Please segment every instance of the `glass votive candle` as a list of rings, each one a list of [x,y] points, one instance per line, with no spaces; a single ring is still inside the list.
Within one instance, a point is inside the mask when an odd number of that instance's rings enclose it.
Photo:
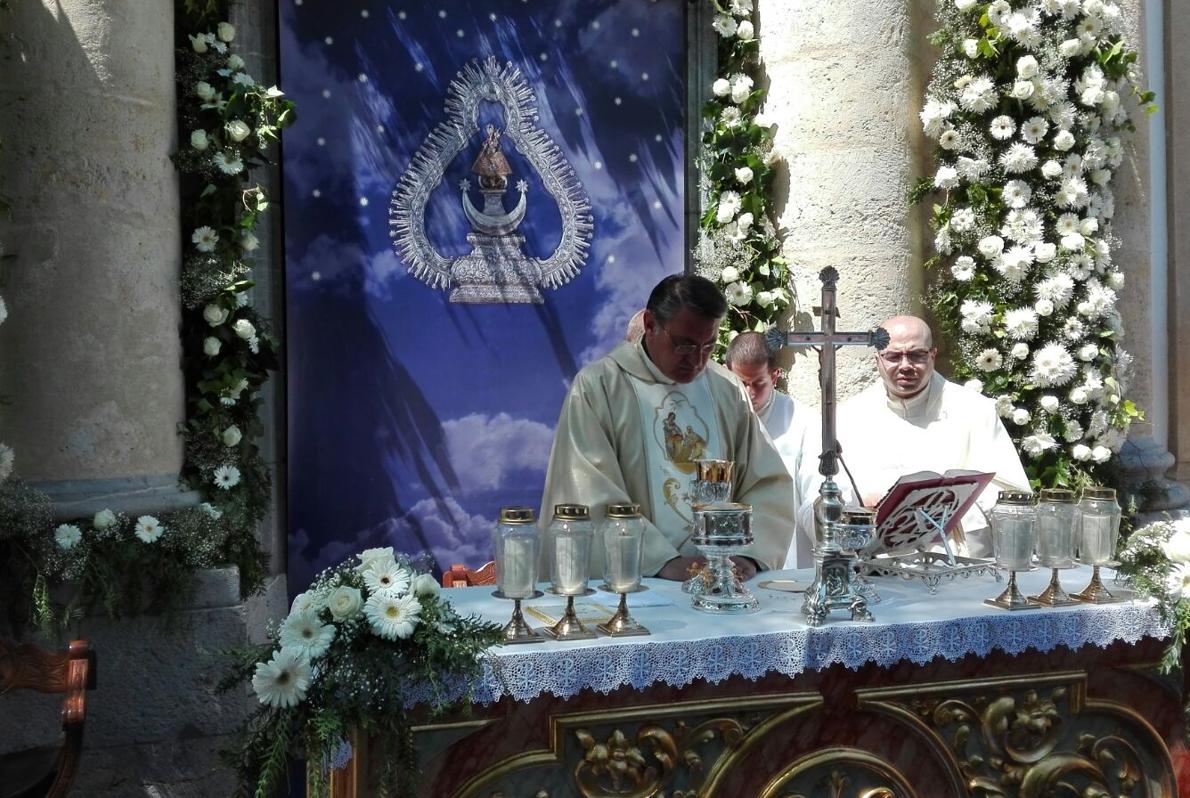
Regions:
[[[600,527],[600,535],[605,551],[605,567],[604,571],[605,587],[611,591],[621,593],[634,592],[641,582],[641,565],[644,522],[639,512],[639,506],[635,504],[608,504],[604,520]]]
[[[551,591],[560,595],[572,596],[585,594],[587,588],[591,543],[594,537],[594,526],[587,506],[578,504],[557,504],[554,509],[554,516],[547,529],[546,535],[549,557],[551,580]]]
[[[1030,570],[1035,538],[1034,531],[1036,515],[1030,492],[1001,491],[997,503],[988,515],[992,526],[993,549],[996,562],[1005,569],[1013,571]]]
[[[511,599],[524,599],[534,597],[539,549],[539,535],[534,511],[527,507],[507,507],[501,509],[498,523],[494,532],[497,587],[501,596]]]
[[[1099,486],[1092,486],[1084,489],[1082,498],[1078,505],[1079,517],[1079,532],[1078,536],[1079,560],[1084,563],[1092,565],[1103,565],[1111,562],[1115,554],[1121,518],[1121,511],[1116,499],[1116,489]]]
[[[1073,564],[1075,533],[1077,522],[1077,507],[1075,494],[1072,490],[1062,489],[1044,489],[1040,492],[1036,512],[1037,546],[1038,563],[1044,568],[1070,568]]]

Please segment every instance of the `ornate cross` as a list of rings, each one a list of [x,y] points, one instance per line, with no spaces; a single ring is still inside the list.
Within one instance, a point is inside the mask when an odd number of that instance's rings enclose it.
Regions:
[[[822,401],[822,449],[818,471],[824,476],[815,507],[815,551],[816,581],[806,592],[802,610],[811,625],[820,625],[831,608],[848,608],[854,619],[871,620],[865,600],[858,592],[852,580],[851,557],[843,555],[838,543],[837,528],[843,509],[841,494],[833,478],[838,472],[839,451],[836,433],[835,360],[837,348],[848,345],[867,345],[882,351],[889,344],[889,334],[880,326],[866,332],[837,332],[835,326],[838,313],[836,302],[837,270],[827,266],[819,275],[821,282],[821,332],[786,332],[773,328],[765,334],[766,345],[771,351],[793,347],[817,347],[819,354]]]

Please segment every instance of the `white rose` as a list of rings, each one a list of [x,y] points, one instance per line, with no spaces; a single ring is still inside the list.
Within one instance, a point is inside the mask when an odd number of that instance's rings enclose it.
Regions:
[[[1023,408],[1015,408],[1012,413],[1012,420],[1014,424],[1023,425],[1028,424],[1032,417],[1028,410]]]
[[[723,269],[720,275],[720,281],[727,284],[736,282],[739,278],[739,271],[734,267],[728,266]]]
[[[1004,240],[999,236],[993,235],[981,239],[978,244],[978,249],[983,256],[990,259],[1002,253],[1004,245]]]
[[[230,314],[228,310],[217,305],[209,304],[203,309],[203,318],[210,326],[215,327],[221,325],[226,321]]]
[[[1182,529],[1175,532],[1168,540],[1161,544],[1162,549],[1168,559],[1174,562],[1183,563],[1190,563],[1190,531]]]
[[[1069,39],[1063,41],[1059,46],[1059,51],[1062,56],[1066,58],[1070,58],[1078,54],[1078,53],[1081,48],[1081,42],[1077,39]]]
[[[204,101],[210,101],[216,96],[216,92],[210,84],[204,81],[201,81],[196,84],[195,89],[197,96]]]
[[[753,179],[754,175],[752,168],[745,166],[736,169],[734,174],[737,181],[742,184],[747,184]]]
[[[743,83],[737,83],[731,86],[731,98],[734,103],[741,104],[747,100],[751,91],[751,85]]]
[[[349,619],[359,613],[363,605],[361,592],[356,588],[348,586],[340,586],[330,593],[327,600],[327,606],[331,613],[334,620],[341,621]]]
[[[206,53],[208,49],[206,38],[203,34],[196,36],[189,36],[192,47],[195,53],[202,54]]]
[[[1056,245],[1052,243],[1044,242],[1035,245],[1034,250],[1034,254],[1035,258],[1038,263],[1046,263],[1052,261],[1056,255]]]
[[[982,393],[984,386],[984,382],[978,379],[971,379],[964,383],[964,387],[965,387],[978,393]]]
[[[431,574],[422,573],[414,578],[411,585],[411,590],[417,597],[428,597],[437,596],[440,592],[440,585]]]
[[[1059,176],[1063,173],[1063,169],[1060,163],[1054,160],[1048,160],[1042,164],[1041,169],[1043,176],[1049,179],[1053,179]]]
[[[975,59],[978,55],[978,40],[969,38],[964,40],[962,46],[963,51],[966,57],[970,59]]]
[[[1075,387],[1070,393],[1070,401],[1079,406],[1085,404],[1089,399],[1087,391],[1081,387]]]
[[[236,446],[242,439],[242,434],[238,426],[233,424],[224,429],[221,435],[221,439],[225,446],[230,447]]]
[[[204,151],[208,148],[209,142],[207,134],[205,130],[199,129],[192,131],[190,138],[191,145],[195,150]]]
[[[1028,345],[1022,342],[1017,342],[1012,348],[1010,353],[1013,358],[1019,360],[1023,360],[1029,356],[1029,349]]]
[[[93,527],[98,530],[104,530],[113,526],[117,523],[117,519],[114,513],[109,509],[103,509],[95,514],[92,521]]]
[[[1019,77],[1027,80],[1036,76],[1039,71],[1039,66],[1035,57],[1031,55],[1027,55],[1018,59],[1016,63],[1016,70]]]
[[[1051,316],[1055,309],[1053,302],[1047,299],[1041,299],[1036,302],[1034,308],[1040,316]]]
[[[1034,94],[1035,88],[1034,84],[1030,81],[1021,80],[1015,82],[1012,89],[1011,94],[1013,98],[1022,100],[1029,99]]]
[[[239,55],[233,54],[228,58],[227,63],[228,68],[234,71],[242,70],[245,66],[245,62]]]
[[[1049,413],[1053,413],[1059,408],[1060,402],[1056,396],[1047,394],[1047,395],[1042,396],[1039,403],[1043,410]]]
[[[210,357],[217,356],[221,350],[221,343],[219,339],[215,337],[208,337],[204,339],[203,346],[204,354]]]
[[[234,38],[236,32],[234,26],[227,22],[220,22],[217,27],[217,35],[220,41],[226,43],[230,43]]]
[[[1101,464],[1106,462],[1111,458],[1112,454],[1110,449],[1101,445],[1097,445],[1092,449],[1091,456],[1095,463]]]
[[[238,143],[243,141],[251,132],[251,128],[243,121],[237,119],[229,122],[225,125],[225,129],[232,141]]]
[[[1070,150],[1075,145],[1075,139],[1073,134],[1068,130],[1061,130],[1054,136],[1054,147],[1059,151],[1065,152]]]
[[[1072,447],[1071,454],[1074,459],[1080,461],[1085,461],[1091,459],[1091,449],[1086,445],[1081,443]]]
[[[755,300],[761,308],[768,307],[773,301],[773,296],[771,292],[767,291],[760,291],[755,295]]]
[[[237,336],[244,340],[248,340],[256,334],[256,330],[249,320],[245,319],[238,319],[233,325],[233,330]]]
[[[1092,343],[1088,343],[1081,347],[1078,352],[1078,359],[1085,362],[1089,362],[1093,360],[1098,356],[1099,352],[1098,346]]]
[[[1090,236],[1097,232],[1099,227],[1098,220],[1092,217],[1081,220],[1079,227],[1080,232],[1085,236]]]
[[[740,215],[737,220],[737,226],[741,235],[745,234],[751,227],[754,221],[754,217],[752,213],[747,212]]]
[[[712,83],[712,91],[715,96],[722,97],[727,96],[731,91],[731,84],[726,78],[719,78]]]
[[[955,6],[960,11],[968,11],[976,5],[976,0],[955,0]]]
[[[739,23],[736,34],[739,39],[743,41],[749,41],[753,39],[755,34],[753,25],[750,21],[744,20]]]

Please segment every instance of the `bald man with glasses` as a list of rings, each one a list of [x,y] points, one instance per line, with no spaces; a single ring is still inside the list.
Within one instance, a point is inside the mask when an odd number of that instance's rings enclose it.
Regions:
[[[697,458],[734,460],[734,501],[752,505],[754,544],[735,563],[745,579],[760,569],[781,568],[793,533],[794,499],[793,482],[771,440],[753,411],[743,387],[726,369],[709,361],[727,305],[714,283],[695,275],[670,275],[652,290],[642,318],[643,336],[626,342],[577,373],[561,412],[550,457],[541,515],[550,518],[557,503],[589,504],[594,518],[601,519],[608,503],[638,503],[647,522],[642,563],[643,574],[683,580],[701,559],[689,540],[693,520],[688,496]],[[603,541],[596,539],[592,548],[591,575],[603,574]]]
[[[928,324],[915,316],[895,316],[882,325],[890,334],[890,344],[874,356],[880,380],[839,406],[837,433],[844,461],[854,477],[863,504],[873,507],[900,476],[922,471],[943,472],[954,469],[994,472],[996,477],[976,501],[984,511],[990,510],[1000,490],[1029,490],[1029,483],[1016,449],[998,415],[994,401],[973,390],[947,380],[935,371],[936,350]],[[991,543],[984,516],[974,507],[964,518],[956,535],[957,553],[978,557],[991,556]],[[798,518],[809,518],[816,491],[804,500]],[[848,495],[852,492],[846,477],[838,479]]]

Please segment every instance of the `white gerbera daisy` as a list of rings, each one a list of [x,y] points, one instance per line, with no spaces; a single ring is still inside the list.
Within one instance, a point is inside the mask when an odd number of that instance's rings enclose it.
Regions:
[[[1007,173],[1018,174],[1028,172],[1037,166],[1038,160],[1034,147],[1018,142],[1011,145],[1000,157],[1000,162]]]
[[[952,216],[950,222],[951,228],[956,232],[966,232],[974,227],[976,219],[974,211],[968,207],[963,207],[956,210]]]
[[[1002,189],[1002,197],[1004,204],[1010,208],[1017,209],[1022,209],[1027,205],[1032,195],[1032,191],[1028,184],[1021,180],[1014,179],[1007,182]]]
[[[157,541],[162,535],[164,530],[159,520],[153,516],[148,515],[138,517],[134,530],[136,537],[146,543],[152,543]]]
[[[1049,123],[1043,118],[1039,116],[1033,116],[1021,125],[1021,136],[1028,144],[1037,144],[1044,138],[1049,129]]]
[[[192,241],[195,245],[196,249],[201,252],[212,252],[215,248],[219,239],[219,235],[214,229],[209,226],[202,226],[195,229],[192,235]]]
[[[1067,384],[1073,377],[1077,370],[1076,363],[1064,346],[1057,342],[1047,344],[1034,354],[1030,377],[1035,384],[1042,387],[1059,386]]]
[[[82,533],[78,526],[71,524],[62,524],[56,527],[54,535],[56,544],[63,550],[70,550],[81,541]]]
[[[995,349],[989,348],[981,351],[977,356],[975,360],[975,367],[981,371],[986,372],[994,371],[1000,368],[1003,362],[1000,352]]]
[[[961,282],[967,282],[974,276],[975,262],[970,256],[960,256],[951,267],[951,271],[954,278]]]
[[[1071,317],[1066,320],[1063,329],[1063,334],[1065,338],[1071,341],[1077,341],[1082,338],[1085,333],[1085,327],[1081,320],[1075,317]]]
[[[241,479],[241,473],[237,467],[233,465],[222,465],[215,469],[213,473],[214,484],[221,489],[227,490],[239,484]]]
[[[994,118],[991,122],[989,127],[989,131],[993,138],[1003,141],[1012,137],[1016,130],[1016,124],[1012,117],[1005,115],[1001,115]]]
[[[290,614],[283,623],[280,630],[279,642],[284,649],[289,649],[300,653],[311,661],[320,657],[327,652],[335,636],[336,631],[333,624],[325,624],[320,621],[316,610],[307,609],[303,611]]]
[[[1079,218],[1076,214],[1067,212],[1060,215],[1055,222],[1055,230],[1059,236],[1064,236],[1073,233],[1079,232],[1080,226],[1080,222]]]
[[[959,147],[960,141],[958,133],[952,128],[948,128],[939,135],[938,141],[941,148],[948,151],[953,151]]]
[[[252,686],[259,699],[260,703],[277,708],[288,708],[296,705],[305,699],[311,677],[311,669],[308,661],[298,652],[283,648],[276,652],[269,662],[258,663],[252,681]]]
[[[1030,340],[1037,333],[1039,320],[1036,311],[1032,308],[1016,308],[1006,312],[1004,318],[1004,326],[1007,334],[1010,338],[1020,341]]]
[[[411,576],[408,570],[391,559],[390,561],[377,561],[368,569],[363,571],[362,575],[365,583],[372,593],[383,593],[393,595],[400,595],[406,592],[410,586]]]
[[[239,174],[244,168],[242,160],[235,153],[224,150],[214,153],[214,161],[219,170],[226,174],[231,175]]]
[[[365,604],[365,613],[375,634],[388,640],[405,639],[412,635],[420,618],[421,605],[412,593],[399,597],[384,593],[374,593]]]

